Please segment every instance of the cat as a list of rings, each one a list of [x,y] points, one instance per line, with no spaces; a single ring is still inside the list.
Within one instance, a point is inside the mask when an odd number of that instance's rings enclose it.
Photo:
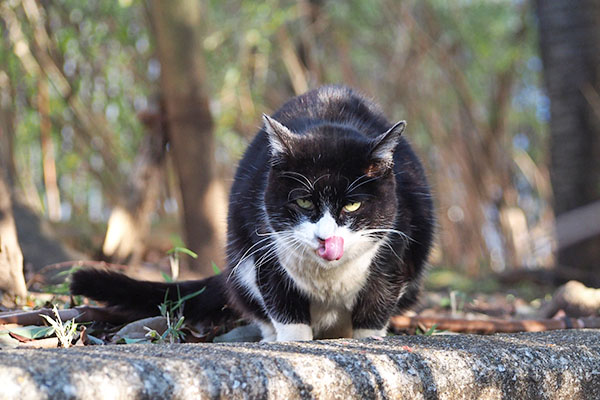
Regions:
[[[227,240],[227,268],[220,274],[203,280],[172,283],[137,281],[115,272],[92,269],[79,270],[72,275],[71,292],[98,300],[138,318],[158,314],[157,307],[166,297],[174,299],[204,288],[203,292],[185,303],[184,314],[188,322],[206,324],[242,316],[258,325],[264,341],[290,341],[323,338],[385,336],[391,315],[406,310],[416,302],[434,234],[433,204],[423,167],[402,134],[406,126],[404,120],[391,125],[376,105],[352,89],[342,86],[324,86],[291,99],[271,116],[263,115],[263,125],[246,151],[238,167],[230,193]]]

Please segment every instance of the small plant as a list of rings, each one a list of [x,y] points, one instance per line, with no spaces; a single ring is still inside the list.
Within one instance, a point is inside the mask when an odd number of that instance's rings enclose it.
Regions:
[[[165,300],[159,305],[160,315],[166,318],[167,328],[161,335],[156,330],[144,327],[148,331],[146,335],[151,341],[159,343],[166,343],[164,342],[174,343],[178,342],[185,338],[185,335],[182,329],[185,319],[183,315],[184,302],[202,293],[205,289],[203,288],[197,291],[181,297],[179,290],[177,286],[178,294],[178,301],[173,301],[168,298],[168,290],[165,294]],[[174,319],[178,322],[173,323]]]
[[[452,290],[450,293],[450,304],[452,315],[456,315],[458,312],[462,312],[467,301],[467,295],[460,291],[456,290]]]
[[[184,247],[175,246],[166,253],[169,255],[169,259],[171,270],[171,277],[170,281],[178,280],[177,279],[179,275],[180,267],[180,254],[186,254],[195,259],[197,259],[198,255],[192,251]],[[162,275],[165,276],[165,274]]]
[[[434,324],[428,329],[426,331],[424,326],[423,329],[419,328],[416,329],[416,334],[418,335],[431,336],[441,332],[443,332],[436,329],[438,325],[439,324]]]
[[[184,321],[184,317],[180,316],[174,326],[171,320],[170,313],[167,312],[164,316],[165,316],[167,324],[167,328],[161,336],[156,330],[145,327],[144,328],[149,332],[145,335],[152,341],[158,343],[163,343],[168,342],[172,344],[180,341],[185,338],[185,334],[181,331]]]
[[[78,325],[74,319],[69,320],[63,323],[61,319],[56,304],[53,307],[53,312],[57,318],[55,319],[46,315],[40,314],[51,326],[59,341],[60,346],[66,348],[70,347],[73,340],[77,331]]]
[[[167,289],[163,303],[159,305],[160,314],[166,319],[167,328],[161,335],[154,329],[143,327],[147,332],[145,336],[155,343],[163,343],[167,341],[173,343],[181,341],[185,336],[182,329],[185,319],[183,315],[183,307],[185,302],[203,292],[204,288],[200,290],[182,297],[179,291],[179,286],[177,286],[178,301],[173,301],[168,298],[169,293]],[[162,275],[166,282],[174,282],[179,276],[181,254],[186,254],[197,260],[198,255],[185,247],[180,239],[176,238],[172,238],[175,246],[167,252],[169,259],[171,270],[171,277],[163,272]],[[212,264],[213,271],[217,274],[221,272],[214,262]]]

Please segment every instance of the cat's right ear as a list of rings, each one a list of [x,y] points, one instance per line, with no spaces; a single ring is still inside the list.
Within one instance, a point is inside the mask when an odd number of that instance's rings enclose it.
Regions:
[[[292,155],[293,143],[297,135],[292,132],[285,126],[278,121],[263,113],[263,120],[265,128],[269,141],[272,156]]]
[[[399,121],[388,130],[374,139],[370,154],[372,164],[369,168],[370,173],[375,174],[393,166],[393,158],[394,152],[400,140],[400,138],[406,126],[406,121]]]

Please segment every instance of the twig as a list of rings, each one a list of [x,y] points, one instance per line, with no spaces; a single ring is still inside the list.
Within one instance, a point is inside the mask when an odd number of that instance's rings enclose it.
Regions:
[[[117,325],[130,321],[125,313],[109,307],[101,307],[81,306],[70,309],[58,310],[60,317],[64,321],[72,319],[79,323],[88,322],[106,322]],[[52,310],[46,308],[32,311],[22,311],[3,313],[0,314],[0,325],[8,324],[31,325],[45,325],[45,319],[39,315],[55,316]]]
[[[428,329],[435,325],[436,329],[460,333],[478,333],[482,334],[501,333],[532,332],[575,328],[576,329],[592,328],[596,329],[600,328],[600,317],[576,318],[549,319],[531,320],[506,320],[500,319],[478,320],[457,319],[451,318],[419,317],[394,316],[391,320],[391,326],[396,330],[405,330],[414,331],[418,328],[423,327]]]
[[[78,260],[68,261],[52,264],[46,265],[41,271],[49,269],[57,269],[65,267],[81,266],[98,267],[108,268],[123,271],[129,268],[127,265],[119,264],[109,263],[102,261]]]
[[[57,348],[59,341],[57,337],[50,337],[46,338],[40,339],[24,342],[19,343],[18,347],[23,348],[23,347],[32,348]]]
[[[277,38],[279,42],[282,53],[282,58],[293,87],[296,94],[300,94],[306,92],[308,89],[308,80],[301,62],[296,53],[292,42],[285,27],[283,25],[277,33]]]

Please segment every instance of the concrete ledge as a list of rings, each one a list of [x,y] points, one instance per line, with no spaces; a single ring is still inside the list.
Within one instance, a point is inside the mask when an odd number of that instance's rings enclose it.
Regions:
[[[386,399],[600,399],[600,330],[572,330],[549,332],[486,336],[464,335],[416,336],[399,336],[381,340],[342,340],[273,344],[248,343],[224,344],[136,345],[80,347],[68,349],[0,349],[0,399],[43,399],[47,398],[96,399],[166,398],[173,399],[209,398],[332,399]]]

